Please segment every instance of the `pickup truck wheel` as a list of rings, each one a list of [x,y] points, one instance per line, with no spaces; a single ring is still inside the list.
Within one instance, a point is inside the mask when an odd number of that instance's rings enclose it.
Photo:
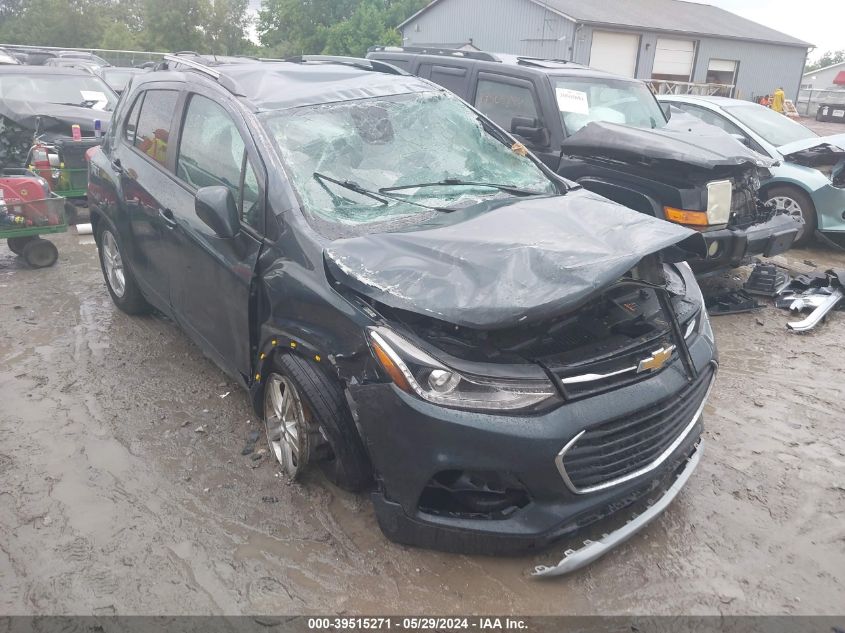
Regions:
[[[372,476],[370,465],[340,385],[313,363],[291,354],[282,354],[275,357],[273,370],[264,380],[264,422],[270,451],[286,475],[293,479],[300,477],[310,462],[316,461],[328,478],[342,489],[359,492],[370,484]]]
[[[798,188],[787,186],[777,186],[769,189],[767,193],[768,201],[774,203],[777,209],[786,213],[800,223],[800,229],[793,243],[794,247],[802,247],[812,240],[817,226],[816,210],[812,201],[806,193]]]
[[[150,310],[150,306],[142,294],[124,258],[117,237],[107,225],[99,230],[97,238],[100,262],[107,288],[116,306],[125,313],[133,315],[146,313]]]

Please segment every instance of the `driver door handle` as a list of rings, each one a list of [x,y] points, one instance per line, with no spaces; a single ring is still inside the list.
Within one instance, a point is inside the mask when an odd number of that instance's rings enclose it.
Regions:
[[[171,229],[175,229],[178,225],[175,218],[173,212],[168,208],[160,209],[158,213],[163,222],[167,228]]]

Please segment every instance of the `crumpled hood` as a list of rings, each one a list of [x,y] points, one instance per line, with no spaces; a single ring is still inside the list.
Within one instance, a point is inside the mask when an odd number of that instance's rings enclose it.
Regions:
[[[622,276],[646,256],[677,244],[699,255],[705,251],[702,235],[689,229],[636,212],[582,189],[573,190],[563,196],[501,201],[482,213],[469,209],[439,216],[428,226],[414,231],[376,234],[337,240],[324,249],[324,259],[331,275],[352,290],[392,307],[420,313],[465,327],[493,329],[538,321],[575,309]]]
[[[821,137],[812,137],[790,143],[777,147],[778,152],[785,157],[791,154],[826,144],[834,146],[845,152],[845,134],[838,134]]]
[[[658,161],[671,161],[708,170],[723,167],[748,166],[767,168],[773,165],[772,161],[751,150],[722,130],[706,124],[690,124],[686,118],[672,125],[673,116],[668,127],[660,129],[645,129],[604,122],[592,122],[562,142],[563,154],[585,158],[600,156],[617,160],[646,164]]]
[[[102,132],[106,131],[110,122],[112,113],[107,111],[89,108],[56,104],[5,99],[0,99],[0,116],[4,116],[24,128],[54,135],[71,136],[71,128],[72,124],[78,124],[82,132],[94,132],[94,120],[100,120]]]

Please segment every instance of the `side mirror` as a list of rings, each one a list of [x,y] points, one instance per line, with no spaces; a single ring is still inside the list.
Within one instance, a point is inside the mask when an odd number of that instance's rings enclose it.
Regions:
[[[660,103],[660,106],[667,120],[671,119],[671,104],[667,103],[663,102],[665,103]]]
[[[230,189],[224,186],[209,186],[198,189],[195,200],[195,211],[198,217],[221,238],[232,238],[240,231],[239,215],[234,197]]]
[[[545,130],[541,125],[539,120],[535,118],[523,117],[512,117],[510,132],[533,142],[542,142],[545,137]]]

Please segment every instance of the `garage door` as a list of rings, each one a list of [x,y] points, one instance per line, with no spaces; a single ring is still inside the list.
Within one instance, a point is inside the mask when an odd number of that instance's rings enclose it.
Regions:
[[[593,68],[630,77],[635,77],[637,57],[639,45],[639,36],[634,34],[599,31],[594,31],[593,33],[589,66]]]
[[[658,38],[656,46],[655,55],[652,73],[652,78],[663,79],[669,79],[679,81],[690,81],[695,55],[695,42],[690,40],[682,40],[662,38]]]

